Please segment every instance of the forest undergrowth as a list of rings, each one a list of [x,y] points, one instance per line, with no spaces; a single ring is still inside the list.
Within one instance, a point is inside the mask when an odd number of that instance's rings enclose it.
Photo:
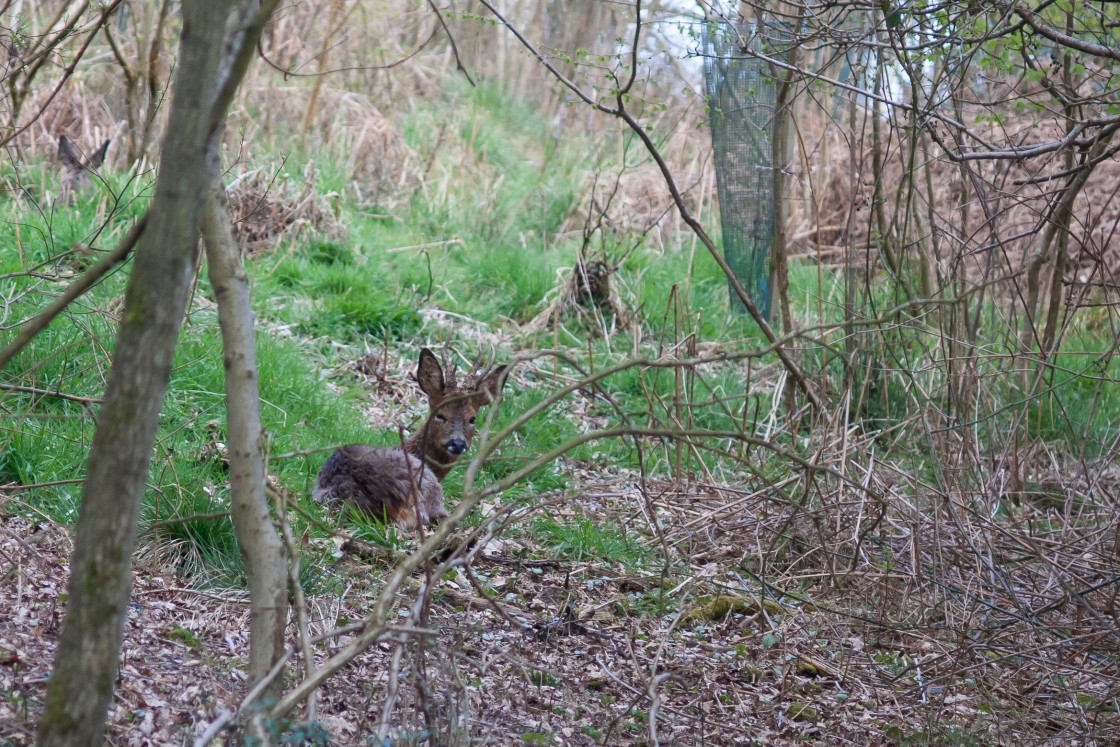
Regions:
[[[830,406],[822,412],[797,403],[793,382],[754,323],[730,309],[726,279],[673,213],[656,170],[631,134],[570,131],[539,144],[554,122],[494,87],[458,84],[390,114],[340,88],[324,87],[317,145],[284,128],[299,115],[282,89],[261,87],[225,136],[226,182],[253,292],[268,473],[277,512],[299,538],[300,578],[318,658],[345,647],[379,583],[419,538],[354,515],[328,513],[308,499],[317,468],[334,447],[345,443],[395,444],[422,420],[426,408],[412,375],[421,346],[449,345],[465,366],[479,351],[513,367],[501,402],[487,417],[481,441],[519,423],[481,462],[476,483],[503,489],[482,501],[457,535],[470,560],[435,576],[436,562],[410,580],[396,601],[402,624],[323,688],[315,711],[272,725],[276,735],[317,743],[687,744],[774,744],[816,740],[855,744],[1107,744],[1119,738],[1118,648],[1120,367],[1115,358],[1115,315],[1105,299],[1068,315],[1057,350],[1044,365],[1013,348],[1017,327],[994,292],[977,312],[987,331],[978,349],[960,356],[938,320],[952,305],[902,298],[873,251],[864,246],[865,311],[844,326],[842,275],[819,232],[791,267],[789,347]],[[243,567],[228,509],[222,353],[212,289],[200,271],[178,349],[145,494],[124,673],[110,732],[122,743],[188,743],[236,702],[248,627]],[[43,699],[83,472],[128,279],[124,263],[83,296],[13,359],[0,382],[0,588],[0,739],[27,744]],[[6,221],[0,227],[1,343],[120,240],[148,203],[153,176],[144,162],[64,201],[49,158],[4,164]],[[697,216],[714,222],[711,169],[694,138],[667,122],[664,131]],[[465,486],[461,467],[444,484],[453,503]],[[835,214],[843,197],[826,191],[822,213]],[[176,674],[198,672],[187,687]]]

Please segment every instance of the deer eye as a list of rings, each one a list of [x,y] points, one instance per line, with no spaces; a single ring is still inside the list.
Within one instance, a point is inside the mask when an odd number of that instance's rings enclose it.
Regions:
[[[472,416],[469,420],[469,424],[473,425],[475,422],[475,417]]]
[[[437,413],[434,419],[438,422],[446,422],[446,418],[442,415]]]

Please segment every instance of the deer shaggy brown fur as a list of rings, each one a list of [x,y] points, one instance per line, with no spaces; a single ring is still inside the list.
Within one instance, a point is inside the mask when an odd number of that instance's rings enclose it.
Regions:
[[[429,348],[422,348],[416,377],[421,389],[428,396],[430,412],[424,424],[399,447],[374,447],[354,443],[336,450],[321,467],[312,496],[319,503],[347,502],[373,518],[408,529],[434,522],[448,515],[444,503],[441,483],[459,457],[467,451],[474,434],[476,413],[482,406],[496,401],[504,383],[505,365],[479,372],[481,360],[477,361],[460,384],[456,383],[454,366],[448,363],[445,355],[443,368]]]

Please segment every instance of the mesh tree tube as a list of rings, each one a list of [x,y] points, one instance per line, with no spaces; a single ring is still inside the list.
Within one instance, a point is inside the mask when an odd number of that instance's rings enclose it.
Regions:
[[[759,41],[752,24],[744,24],[737,29],[725,21],[706,21],[703,47],[705,76],[725,258],[736,276],[763,315],[770,319],[769,257],[774,229],[774,213],[771,141],[775,99],[775,83],[765,63],[744,54],[744,49],[758,49]],[[746,309],[729,286],[731,305],[742,313]]]

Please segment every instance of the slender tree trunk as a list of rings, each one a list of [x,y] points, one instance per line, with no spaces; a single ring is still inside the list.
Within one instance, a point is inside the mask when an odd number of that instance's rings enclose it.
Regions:
[[[1049,293],[1049,305],[1044,332],[1040,347],[1041,356],[1049,356],[1056,337],[1058,321],[1064,294],[1064,278],[1068,257],[1069,229],[1063,230],[1059,238],[1054,264]],[[1070,132],[1075,125],[1074,119],[1076,111],[1074,104],[1077,89],[1073,71],[1073,56],[1068,49],[1064,55],[1062,67],[1062,76],[1063,88],[1069,98],[1064,107],[1066,118],[1066,132]],[[1064,167],[1068,172],[1074,168],[1075,155],[1072,149],[1067,149],[1064,155]],[[1073,14],[1067,10],[1066,19],[1066,32],[1072,36],[1074,32]]]
[[[119,650],[131,585],[131,556],[148,464],[193,270],[206,187],[208,154],[216,149],[219,126],[250,58],[257,37],[276,3],[268,0],[258,8],[255,1],[197,0],[184,4],[179,73],[172,101],[163,159],[148,222],[127,286],[124,316],[120,324],[111,374],[88,462],[71,573],[67,613],[62,628],[39,734],[40,745],[101,745],[104,740],[104,724],[117,673]]]
[[[860,131],[857,125],[858,113],[858,105],[856,96],[850,93],[848,114],[850,132],[848,139],[849,150],[848,179],[850,191],[845,222],[844,301],[844,321],[848,326],[854,323],[856,315],[856,241],[854,233],[856,206],[860,196],[860,176],[857,169],[859,162],[858,142],[861,142]],[[856,337],[850,326],[844,337],[844,374],[843,391],[848,392],[855,383],[854,368],[856,364]],[[853,64],[852,69],[853,79],[857,79],[857,67]]]
[[[145,71],[147,86],[147,101],[140,141],[136,158],[140,159],[147,155],[152,141],[157,134],[155,123],[161,100],[160,87],[164,81],[160,59],[160,54],[164,39],[164,35],[170,10],[170,0],[161,0],[158,15],[150,36],[147,52],[147,62]]]
[[[792,329],[792,323],[788,287],[788,245],[786,227],[787,204],[786,171],[789,166],[789,140],[793,87],[793,74],[791,70],[778,77],[771,143],[772,187],[774,222],[772,241],[770,249],[770,312],[772,321],[775,308],[779,308],[782,332],[788,334]],[[792,63],[797,64],[795,56]]]
[[[224,355],[228,453],[230,462],[231,514],[246,567],[251,599],[251,642],[248,678],[250,686],[264,677],[283,652],[283,636],[287,615],[287,590],[283,547],[271,521],[265,494],[257,365],[255,359],[254,323],[247,280],[239,248],[232,233],[224,187],[216,163],[211,166],[211,184],[202,222],[202,232],[207,254],[209,275],[217,301]],[[280,679],[263,697],[277,698]]]
[[[316,72],[301,123],[299,133],[301,145],[309,130],[317,108],[317,102],[328,63],[338,22],[338,18],[342,11],[343,0],[331,0],[328,20],[324,44],[316,63]]]
[[[882,126],[883,116],[883,104],[877,97],[872,104],[872,163],[873,193],[871,203],[871,210],[874,221],[876,240],[869,242],[877,246],[880,255],[894,280],[906,287],[906,282],[901,261],[895,254],[890,241],[892,233],[887,224],[885,210],[887,201],[883,193],[884,187],[883,181],[885,173],[884,152],[886,148],[883,142]],[[884,80],[887,75],[887,65],[881,52],[877,50],[874,54],[875,64],[875,74],[874,91],[879,98],[883,96]],[[909,298],[914,298],[913,293],[908,293]]]
[[[1045,357],[1046,353],[1035,326],[1035,319],[1039,304],[1041,269],[1056,240],[1068,233],[1073,216],[1073,204],[1111,141],[1114,132],[1105,132],[1089,149],[1084,158],[1086,166],[1069,178],[1050,214],[1047,223],[1040,236],[1035,250],[1026,262],[1027,286],[1025,304],[1025,315],[1020,334],[1021,349],[1025,353],[1035,349],[1034,341],[1038,340],[1040,357]]]

